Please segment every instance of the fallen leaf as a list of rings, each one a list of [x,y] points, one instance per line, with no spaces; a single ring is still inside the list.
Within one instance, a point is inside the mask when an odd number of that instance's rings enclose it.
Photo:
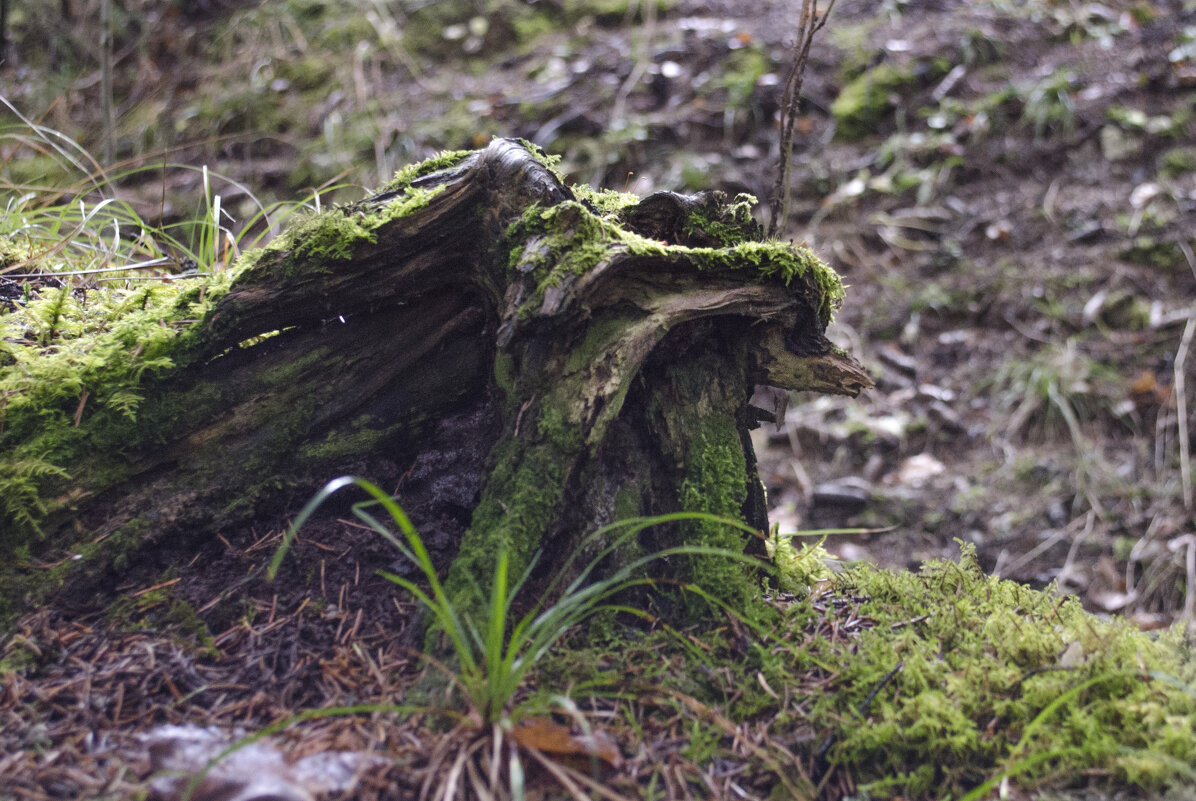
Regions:
[[[544,717],[525,718],[515,725],[512,732],[513,738],[520,747],[527,749],[535,749],[558,761],[581,770],[589,769],[594,760],[599,760],[612,770],[621,766],[622,758],[616,743],[604,732],[595,729],[588,734],[574,735],[568,727]]]

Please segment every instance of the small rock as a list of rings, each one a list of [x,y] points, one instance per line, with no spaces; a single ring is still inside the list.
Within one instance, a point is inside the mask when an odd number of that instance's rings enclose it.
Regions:
[[[832,506],[854,511],[864,508],[871,498],[872,488],[870,483],[861,478],[853,477],[846,477],[817,485],[813,490],[812,499],[815,506]]]
[[[944,464],[930,454],[923,453],[909,457],[902,461],[893,477],[895,483],[915,488],[922,487],[934,477],[943,473],[946,468]]]

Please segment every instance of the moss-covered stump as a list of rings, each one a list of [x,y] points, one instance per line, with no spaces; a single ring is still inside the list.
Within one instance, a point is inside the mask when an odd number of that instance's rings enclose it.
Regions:
[[[196,542],[236,526],[275,525],[323,482],[344,472],[395,481],[399,498],[443,564],[456,555],[448,584],[457,593],[488,577],[499,549],[509,550],[516,575],[537,550],[568,554],[584,534],[621,516],[696,509],[767,525],[747,432],[763,415],[747,405],[753,384],[854,395],[870,383],[857,364],[823,337],[842,290],[838,277],[803,246],[761,241],[747,198],[663,193],[644,198],[565,187],[547,159],[510,140],[497,140],[482,151],[451,153],[401,171],[381,194],[311,217],[240,262],[231,275],[108,294],[42,283],[8,303],[0,365],[0,584],[6,616],[44,600],[68,582],[76,599],[134,563],[161,568]],[[663,535],[742,550],[746,543],[715,526]],[[746,593],[744,575],[710,577],[731,598]],[[695,578],[716,567],[695,562],[677,568]]]

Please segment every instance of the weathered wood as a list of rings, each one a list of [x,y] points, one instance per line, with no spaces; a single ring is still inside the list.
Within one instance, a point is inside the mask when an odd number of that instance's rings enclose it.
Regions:
[[[101,413],[80,419],[91,444],[70,451],[69,480],[46,478],[47,514],[40,539],[13,530],[0,537],[6,550],[28,549],[35,562],[7,558],[2,577],[12,611],[39,602],[64,582],[84,586],[144,559],[233,527],[278,519],[328,478],[345,473],[404,477],[396,493],[443,563],[455,555],[448,586],[459,595],[490,574],[498,549],[510,551],[516,571],[539,549],[575,549],[581,535],[618,517],[691,508],[767,524],[747,431],[760,416],[747,406],[753,384],[854,395],[871,383],[856,362],[827,343],[823,333],[840,289],[837,278],[803,247],[762,242],[742,200],[730,203],[716,192],[687,197],[663,192],[633,204],[628,197],[569,190],[539,156],[515,141],[497,140],[484,150],[444,159],[372,198],[303,223],[247,265],[206,316],[180,335],[171,373],[146,380],[135,430]],[[741,535],[694,526],[671,534],[741,548]]]

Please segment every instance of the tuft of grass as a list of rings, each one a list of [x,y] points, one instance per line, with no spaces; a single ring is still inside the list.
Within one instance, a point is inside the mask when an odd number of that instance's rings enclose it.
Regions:
[[[229,269],[239,256],[275,235],[292,215],[306,209],[320,210],[321,195],[342,187],[320,187],[304,200],[262,203],[248,187],[207,167],[156,161],[149,157],[104,168],[86,148],[59,131],[34,123],[2,96],[0,102],[19,119],[19,124],[1,127],[0,195],[8,195],[0,221],[0,277],[25,281],[41,280],[45,274],[71,278],[74,286],[116,281],[169,280],[180,273],[213,274]],[[165,197],[167,185],[186,177],[187,173],[196,173],[202,186],[203,198],[193,215],[169,220]],[[163,187],[158,221],[152,221],[125,197],[125,187],[156,183]],[[240,221],[231,214],[223,198],[230,192],[245,199],[252,212]],[[29,175],[23,166],[32,161],[39,168]]]
[[[749,557],[713,548],[684,546],[668,549],[635,560],[607,577],[592,580],[596,569],[619,545],[650,526],[695,519],[706,523],[721,523],[751,532],[744,524],[702,513],[678,513],[622,520],[595,530],[590,539],[610,537],[611,543],[587,564],[569,584],[558,591],[558,586],[584,548],[579,548],[563,564],[557,576],[530,611],[512,620],[513,603],[533,570],[535,559],[515,581],[509,574],[509,554],[499,553],[488,599],[480,620],[457,608],[447,594],[423,542],[404,511],[388,493],[361,477],[341,477],[326,484],[299,512],[273,556],[266,575],[273,580],[303,525],[335,492],[354,486],[370,497],[352,506],[353,514],[421,570],[426,586],[383,570],[377,572],[415,597],[430,612],[435,624],[448,638],[456,664],[451,668],[423,655],[446,675],[468,704],[464,715],[441,708],[433,711],[458,717],[457,727],[431,760],[448,759],[448,743],[453,743],[457,753],[435,797],[448,797],[467,776],[481,797],[487,797],[499,774],[487,757],[508,748],[509,758],[505,773],[511,797],[522,797],[524,769],[511,735],[522,710],[514,701],[532,670],[567,633],[597,613],[623,613],[648,620],[648,612],[620,603],[617,598],[633,588],[655,583],[643,570],[651,561],[681,554],[720,555],[732,560],[756,562]],[[719,603],[698,587],[682,586],[712,602]],[[379,506],[389,519],[386,523],[374,512]],[[568,788],[574,797],[586,798],[573,788]],[[544,597],[557,599],[545,606]]]
[[[45,486],[67,477],[54,451],[63,431],[70,432],[95,413],[107,410],[134,422],[143,398],[143,379],[176,368],[173,345],[229,286],[241,256],[259,246],[296,212],[321,209],[320,190],[303,200],[263,204],[244,186],[204,167],[164,163],[126,163],[106,169],[81,145],[58,131],[31,121],[5,98],[0,99],[20,122],[0,128],[0,197],[4,197],[0,228],[0,531],[35,533],[46,512]],[[198,176],[204,193],[193,216],[166,220],[166,185],[192,173]],[[127,187],[148,182],[161,180],[163,199],[158,221],[150,221],[125,195]],[[239,222],[230,213],[223,196],[230,192],[246,199],[253,212]],[[36,173],[25,169],[30,160],[37,165]]]
[[[321,504],[338,491],[354,485],[371,498],[352,507],[353,514],[419,568],[427,584],[427,590],[410,580],[383,570],[378,573],[410,593],[431,613],[436,625],[449,639],[458,666],[451,680],[468,702],[472,717],[483,727],[509,721],[514,697],[532,667],[570,630],[598,612],[619,612],[646,618],[646,612],[617,602],[615,598],[635,587],[655,583],[642,572],[651,561],[681,554],[719,555],[742,562],[754,559],[720,549],[684,546],[663,550],[631,562],[609,576],[590,582],[596,569],[621,543],[652,526],[685,520],[724,524],[751,531],[741,523],[702,513],[679,513],[627,519],[597,529],[589,539],[611,536],[613,542],[587,564],[557,596],[558,585],[582,549],[566,560],[544,596],[557,598],[549,607],[541,600],[517,620],[511,622],[512,604],[534,568],[534,559],[522,575],[512,582],[507,552],[499,553],[489,596],[482,621],[458,610],[446,593],[423,542],[403,510],[390,495],[362,477],[341,477],[330,482],[304,506],[286,533],[269,566],[268,576],[272,581],[301,528]],[[398,534],[370,510],[377,505],[385,511]]]
[[[1005,430],[1016,436],[1030,437],[1033,431],[1047,439],[1058,434],[1061,428],[1066,431],[1079,451],[1088,450],[1082,430],[1085,423],[1102,418],[1110,419],[1111,402],[1098,390],[1109,377],[1108,371],[1079,351],[1074,340],[1061,345],[1049,347],[1025,360],[1008,362],[999,369],[995,378],[996,384],[1006,390],[1005,398],[1012,411]]]
[[[1075,75],[1069,72],[1061,71],[1045,78],[1028,89],[1023,109],[1022,118],[1025,123],[1033,127],[1035,140],[1042,140],[1053,134],[1071,134],[1076,128],[1076,118],[1074,94],[1079,87]]]

